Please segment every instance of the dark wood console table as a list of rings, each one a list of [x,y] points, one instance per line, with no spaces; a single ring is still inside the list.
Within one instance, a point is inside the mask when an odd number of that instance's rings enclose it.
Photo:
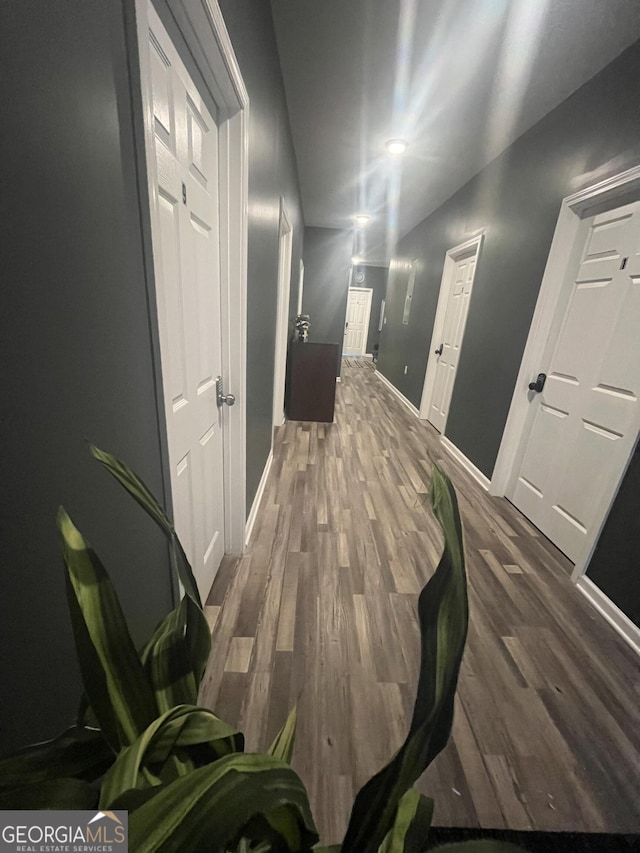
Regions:
[[[338,344],[332,344],[294,341],[290,344],[287,376],[286,415],[289,420],[325,422],[332,422],[334,417],[336,379],[339,362],[340,349]]]

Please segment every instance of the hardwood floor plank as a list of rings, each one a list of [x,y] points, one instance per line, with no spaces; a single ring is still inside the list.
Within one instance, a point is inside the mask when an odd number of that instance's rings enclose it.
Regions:
[[[506,825],[504,816],[497,800],[491,779],[484,761],[483,755],[476,740],[471,723],[460,698],[456,696],[455,725],[453,735],[453,740],[455,744],[474,808],[475,822],[472,814],[462,825],[472,826],[482,818],[486,826],[501,828]]]
[[[234,727],[240,728],[242,704],[245,696],[249,677],[245,673],[229,672],[224,672],[220,684],[219,694],[215,704],[215,712],[222,719]],[[200,704],[206,704],[201,700]]]
[[[207,603],[213,646],[199,700],[245,731],[248,749],[266,749],[293,704],[298,704],[298,728],[293,764],[305,782],[324,844],[341,841],[355,792],[390,759],[406,735],[411,717],[420,662],[420,639],[416,609],[419,590],[434,572],[441,555],[442,535],[430,509],[428,491],[433,458],[451,475],[458,494],[465,536],[470,607],[468,644],[462,664],[451,741],[417,785],[436,800],[436,823],[450,825],[620,832],[640,832],[640,665],[632,652],[570,582],[571,564],[506,500],[492,497],[441,447],[438,434],[399,403],[367,366],[352,358],[342,371],[334,424],[287,423],[276,431],[273,463],[250,545],[241,560],[224,559]]]
[[[291,687],[293,664],[293,654],[288,651],[276,651],[273,666],[273,676],[270,688],[267,724],[265,738],[265,745],[271,744],[284,724],[293,706],[297,704],[297,700],[291,701]]]
[[[249,671],[249,665],[254,643],[254,637],[234,637],[231,641],[224,669],[225,672],[246,673]]]
[[[527,802],[513,767],[504,755],[485,755],[485,762],[507,825],[512,829],[528,830],[532,828],[532,823],[527,807]]]
[[[294,644],[296,613],[299,569],[297,560],[292,559],[292,555],[298,552],[290,552],[286,559],[285,571],[282,588],[276,643],[276,652],[281,651],[293,652]]]
[[[210,632],[213,632],[221,608],[218,606],[205,605],[203,609],[204,609],[204,614],[208,624]]]
[[[245,750],[249,752],[262,751],[268,747],[267,731],[270,690],[273,678],[272,672],[257,670],[252,670],[247,678],[246,687],[242,703],[239,723],[245,737]]]

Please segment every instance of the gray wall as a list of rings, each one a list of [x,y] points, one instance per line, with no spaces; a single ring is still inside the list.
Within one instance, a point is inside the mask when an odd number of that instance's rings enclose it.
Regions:
[[[304,265],[303,312],[310,315],[310,341],[343,345],[344,329],[353,243],[353,234],[352,230],[315,227],[306,227],[304,239]]]
[[[123,7],[113,0],[5,0],[0,6],[3,127],[0,161],[2,165],[2,299],[1,318],[3,413],[0,422],[2,455],[0,525],[2,580],[0,596],[0,683],[4,686],[0,718],[0,753],[27,742],[52,736],[73,719],[81,688],[73,648],[55,520],[57,506],[62,503],[101,556],[116,585],[137,641],[141,641],[173,603],[168,560],[162,535],[88,454],[87,439],[129,461],[161,499],[163,460],[157,415],[158,405],[141,234],[141,217],[134,160]]]
[[[365,287],[372,290],[372,304],[367,336],[366,352],[372,355],[374,346],[379,343],[380,336],[379,325],[381,303],[386,293],[388,273],[388,268],[364,265],[358,265],[354,267],[353,287]],[[356,277],[361,272],[364,276],[364,281],[358,282]]]
[[[640,626],[640,581],[639,577],[640,557],[640,513],[638,509],[640,498],[640,448],[636,448],[616,499],[598,542],[588,569],[588,576],[636,625]]]
[[[445,252],[482,227],[487,231],[477,270],[457,377],[446,431],[449,438],[487,477],[491,475],[501,438],[562,198],[596,181],[640,162],[640,73],[640,44],[636,44],[535,126],[434,213],[402,239],[390,272],[387,299],[387,321],[381,336],[379,368],[415,405],[419,407]],[[401,325],[407,278],[402,263],[415,259],[419,260],[409,326]]]
[[[271,446],[278,259],[280,196],[284,198],[293,229],[292,269],[289,316],[292,322],[296,313],[299,277],[299,262],[302,255],[303,225],[296,164],[291,138],[286,103],[269,2],[262,0],[221,0],[220,4],[250,99],[249,178],[249,199],[247,373],[247,513],[251,507]]]
[[[486,228],[485,241],[478,264],[463,347],[446,432],[451,441],[488,477],[492,473],[556,222],[563,197],[640,162],[640,43],[634,45],[518,140],[509,149],[402,240],[390,273],[387,295],[387,324],[383,327],[378,367],[415,405],[419,407],[444,258],[446,250],[468,238],[476,229]],[[609,574],[608,593],[620,606],[637,614],[640,598],[637,568],[640,563],[640,537],[630,540],[621,501],[639,503],[638,478],[631,470],[609,518],[606,547],[625,561]],[[415,258],[419,259],[410,324],[401,325],[407,278],[401,264]],[[600,584],[610,562],[601,541],[593,571],[597,571]]]
[[[136,171],[133,118],[140,125],[139,91],[127,74],[138,74],[132,4],[115,0],[6,0],[0,6],[0,37],[3,42],[3,119],[12,132],[2,134],[3,191],[1,200],[3,245],[2,378],[5,406],[1,422],[3,455],[0,518],[3,576],[0,600],[0,677],[6,688],[0,714],[0,752],[52,735],[73,719],[81,687],[75,660],[64,592],[63,572],[54,520],[58,504],[64,504],[104,560],[119,591],[136,640],[140,643],[174,602],[166,547],[160,533],[88,456],[87,439],[129,461],[161,499],[166,468],[165,436],[156,414],[162,409],[153,345],[157,337],[152,282],[147,282],[149,214],[138,193],[146,200],[146,176]],[[280,198],[283,194],[294,229],[291,316],[295,311],[303,232],[297,177],[269,4],[233,1],[221,3],[251,98],[248,329],[248,501],[250,506],[270,448]]]

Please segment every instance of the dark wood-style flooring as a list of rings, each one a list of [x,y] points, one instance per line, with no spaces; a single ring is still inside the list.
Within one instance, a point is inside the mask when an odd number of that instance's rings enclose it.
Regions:
[[[640,668],[638,659],[570,582],[568,561],[505,500],[492,498],[440,448],[437,432],[414,417],[370,370],[351,360],[343,369],[334,425],[288,422],[277,434],[274,460],[250,545],[241,561],[224,561],[206,607],[213,629],[213,649],[202,690],[202,701],[245,732],[248,750],[265,749],[293,704],[298,703],[298,732],[293,764],[307,785],[323,844],[341,840],[355,791],[395,752],[405,736],[412,706],[418,666],[417,595],[440,559],[440,535],[428,505],[429,455],[441,461],[457,488],[465,532],[471,614],[469,638],[461,673],[452,739],[419,783],[436,801],[435,824],[443,825],[621,832],[640,832]]]

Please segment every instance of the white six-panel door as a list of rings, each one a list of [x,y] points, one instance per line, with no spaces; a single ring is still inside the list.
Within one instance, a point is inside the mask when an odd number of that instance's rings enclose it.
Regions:
[[[581,252],[567,285],[564,305],[555,334],[551,335],[541,372],[546,368],[547,377],[542,394],[532,393],[533,416],[520,466],[506,494],[574,563],[583,560],[613,498],[639,431],[640,415],[640,203],[636,202],[584,220],[578,233]]]
[[[346,318],[346,322],[343,351],[344,355],[366,355],[366,348],[372,299],[372,288],[349,288]]]
[[[149,38],[150,98],[153,114],[155,161],[149,169],[156,211],[152,221],[162,368],[175,525],[192,565],[201,595],[207,596],[224,552],[223,441],[220,416],[216,400],[216,378],[222,373],[218,199],[218,129],[155,12],[149,7]]]
[[[477,257],[477,245],[457,258],[449,272],[451,280],[444,283],[448,285],[448,294],[441,337],[437,347],[438,352],[431,353],[431,358],[435,358],[435,375],[430,404],[426,417],[440,433],[444,433],[454,386],[473,284]]]

